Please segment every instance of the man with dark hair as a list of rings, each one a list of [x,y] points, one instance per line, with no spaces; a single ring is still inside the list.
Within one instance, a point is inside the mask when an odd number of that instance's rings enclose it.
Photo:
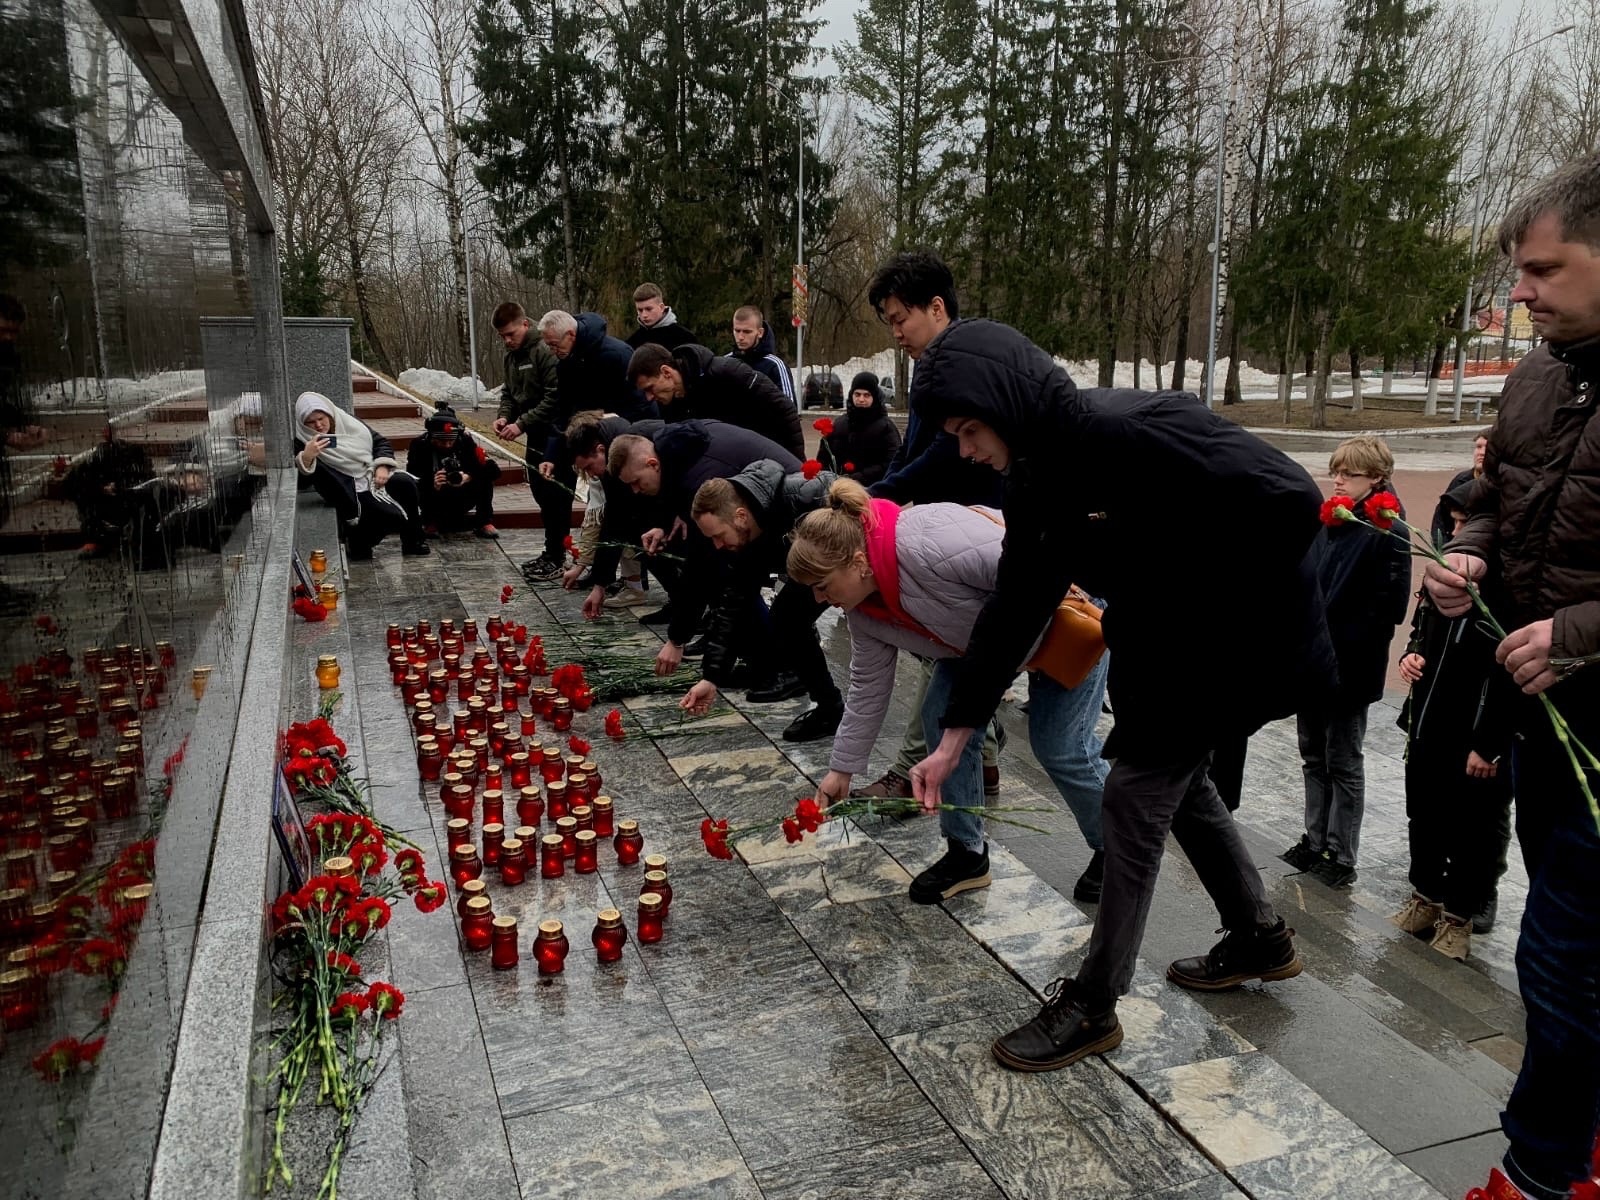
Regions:
[[[776,442],[800,459],[806,456],[797,410],[770,380],[746,364],[730,357],[716,357],[708,348],[692,343],[672,349],[648,342],[634,351],[627,372],[634,386],[655,401],[667,421],[689,419],[716,420],[742,426]]]
[[[493,489],[500,472],[499,464],[475,441],[452,410],[442,403],[425,422],[425,435],[412,441],[407,451],[406,472],[416,478],[423,521],[444,533],[471,527],[477,537],[490,540],[499,537],[493,522]]]
[[[793,375],[786,363],[777,355],[774,337],[761,310],[753,306],[745,305],[736,310],[733,316],[732,327],[735,349],[728,357],[739,360],[771,379],[780,389],[787,401],[798,410],[798,403],[795,395]]]
[[[606,458],[611,441],[637,427],[624,418],[609,416],[596,409],[577,414],[565,431],[566,448],[576,475],[587,488],[584,517],[575,545],[576,559],[565,567],[561,580],[564,589],[588,588],[603,576],[607,596],[605,608],[624,608],[647,603],[637,552],[600,543],[607,505],[627,507],[633,496],[607,473]],[[662,427],[658,420],[636,423],[639,432],[654,432]],[[622,579],[616,579],[619,560]]]
[[[1492,1200],[1565,1200],[1590,1173],[1600,1102],[1600,834],[1592,805],[1600,774],[1579,775],[1569,754],[1572,741],[1600,753],[1600,445],[1600,422],[1593,419],[1600,385],[1600,154],[1590,154],[1550,174],[1518,199],[1500,226],[1500,245],[1519,272],[1509,302],[1524,303],[1543,344],[1523,358],[1506,380],[1464,529],[1445,547],[1447,567],[1427,564],[1425,586],[1441,616],[1452,619],[1474,613],[1466,582],[1481,579],[1502,626],[1511,631],[1494,652],[1521,691],[1511,721],[1521,740],[1513,746],[1517,830],[1530,881],[1515,961],[1528,1026],[1521,1069],[1501,1120],[1510,1146],[1485,1191]],[[1570,726],[1558,736],[1538,697],[1546,698]]]
[[[497,435],[511,441],[526,435],[525,463],[528,485],[542,515],[545,532],[544,560],[559,561],[562,557],[565,528],[570,525],[571,493],[554,481],[555,465],[548,462],[544,454],[554,432],[557,409],[557,359],[541,339],[521,304],[509,300],[496,307],[491,320],[505,348],[503,393],[493,427]],[[432,473],[418,479],[425,486]]]
[[[637,287],[632,296],[638,327],[626,340],[628,346],[633,349],[652,342],[671,349],[697,340],[691,332],[679,324],[671,308],[665,303],[662,289],[656,283],[646,282]]]

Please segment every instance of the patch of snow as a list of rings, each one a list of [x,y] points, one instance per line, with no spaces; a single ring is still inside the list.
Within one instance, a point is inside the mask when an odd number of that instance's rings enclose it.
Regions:
[[[445,403],[458,410],[471,410],[476,404],[481,407],[497,407],[502,388],[487,389],[478,380],[476,393],[472,377],[453,375],[447,372],[428,368],[411,368],[402,372],[397,379],[400,384],[437,402]]]

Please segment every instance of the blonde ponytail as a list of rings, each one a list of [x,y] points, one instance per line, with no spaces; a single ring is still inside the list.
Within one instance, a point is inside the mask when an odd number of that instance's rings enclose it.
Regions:
[[[825,507],[809,513],[799,521],[792,535],[786,563],[786,573],[794,582],[807,586],[815,585],[834,571],[850,563],[856,555],[866,551],[864,520],[869,511],[870,498],[866,489],[854,479],[840,478],[830,486]]]

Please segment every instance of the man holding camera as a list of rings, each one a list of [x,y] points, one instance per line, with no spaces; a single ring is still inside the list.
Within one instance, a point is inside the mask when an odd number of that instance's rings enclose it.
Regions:
[[[493,489],[500,472],[499,464],[478,445],[449,407],[443,404],[426,420],[424,436],[413,441],[408,449],[406,470],[418,480],[423,523],[443,533],[470,528],[478,538],[493,539],[499,537],[493,522]]]

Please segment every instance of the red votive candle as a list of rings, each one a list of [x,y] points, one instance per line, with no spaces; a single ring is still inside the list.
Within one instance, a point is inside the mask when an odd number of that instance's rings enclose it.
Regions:
[[[569,943],[560,920],[547,920],[540,923],[538,933],[533,946],[533,952],[537,962],[539,975],[551,975],[561,973],[569,950]]]
[[[484,895],[479,895],[468,901],[466,914],[461,920],[461,934],[463,943],[468,950],[476,952],[488,949],[491,942],[491,929],[493,916],[491,899]]]
[[[447,845],[448,851],[453,857],[455,850],[459,847],[471,844],[471,821],[464,818],[452,818],[446,822],[447,832]]]
[[[458,917],[464,919],[468,913],[467,904],[476,897],[487,897],[486,890],[487,885],[482,879],[469,880],[461,887],[461,893],[457,903],[457,909]]]
[[[497,867],[500,863],[502,843],[505,839],[504,825],[499,823],[485,823],[482,828],[483,845],[482,856],[484,866],[490,868]]]
[[[561,818],[555,822],[557,833],[562,839],[562,852],[564,858],[570,859],[575,857],[577,825],[576,819],[569,815]]]
[[[661,896],[654,892],[645,892],[639,897],[637,920],[637,936],[640,943],[656,943],[662,941],[664,930],[661,908]]]
[[[574,869],[578,874],[595,873],[598,869],[597,837],[592,830],[579,830],[575,835]]]
[[[482,799],[482,819],[485,823],[496,822],[504,823],[504,799],[503,792],[497,788],[489,788],[484,791]]]
[[[471,879],[481,878],[482,864],[476,847],[469,843],[456,847],[452,854],[452,876],[458,888]]]
[[[419,770],[423,781],[439,781],[442,772],[443,762],[443,756],[436,741],[419,747],[418,756]]]
[[[532,772],[527,751],[518,751],[510,756],[508,762],[512,787],[521,789],[529,787],[532,782]]]
[[[653,892],[659,895],[661,899],[661,916],[663,921],[668,917],[673,893],[665,871],[658,871],[645,872],[642,895],[646,892]]]
[[[43,998],[43,983],[33,968],[25,967],[0,972],[0,1027],[9,1033],[31,1028],[38,1018]]]
[[[535,717],[532,713],[522,714],[520,719],[521,725],[521,734],[525,737],[531,737],[537,732],[537,726]]]
[[[588,798],[588,778],[581,771],[567,776],[568,793],[570,802],[574,807],[584,805]]]
[[[571,809],[570,814],[577,822],[577,828],[581,830],[594,830],[593,808],[586,804],[578,804]]]
[[[559,779],[548,783],[546,791],[547,812],[553,822],[570,815],[571,808],[567,781]]]
[[[546,879],[562,877],[564,873],[563,837],[559,834],[544,835],[541,841],[541,876]]]
[[[613,806],[610,796],[600,795],[593,798],[590,806],[593,812],[594,821],[593,828],[598,837],[609,838],[614,835]]]
[[[602,783],[602,777],[596,762],[592,759],[586,757],[580,765],[580,769],[588,778],[592,797],[599,794]]]
[[[499,858],[499,864],[501,883],[507,886],[518,886],[525,881],[528,868],[527,850],[524,842],[517,838],[508,838],[503,842]]]
[[[463,620],[462,629],[462,638],[465,643],[476,643],[479,639],[477,620],[468,616]]]
[[[644,846],[644,839],[638,828],[637,820],[632,819],[622,819],[616,823],[616,832],[613,843],[620,865],[632,865],[638,863]]]
[[[542,778],[547,784],[559,781],[564,781],[566,773],[559,748],[555,747],[545,747],[541,752],[540,770]]]
[[[590,938],[596,949],[598,962],[604,963],[620,961],[627,938],[627,933],[619,911],[613,907],[599,911],[597,921]]]
[[[509,916],[493,917],[491,935],[491,963],[493,968],[502,970],[517,967],[519,959],[517,918]]]

